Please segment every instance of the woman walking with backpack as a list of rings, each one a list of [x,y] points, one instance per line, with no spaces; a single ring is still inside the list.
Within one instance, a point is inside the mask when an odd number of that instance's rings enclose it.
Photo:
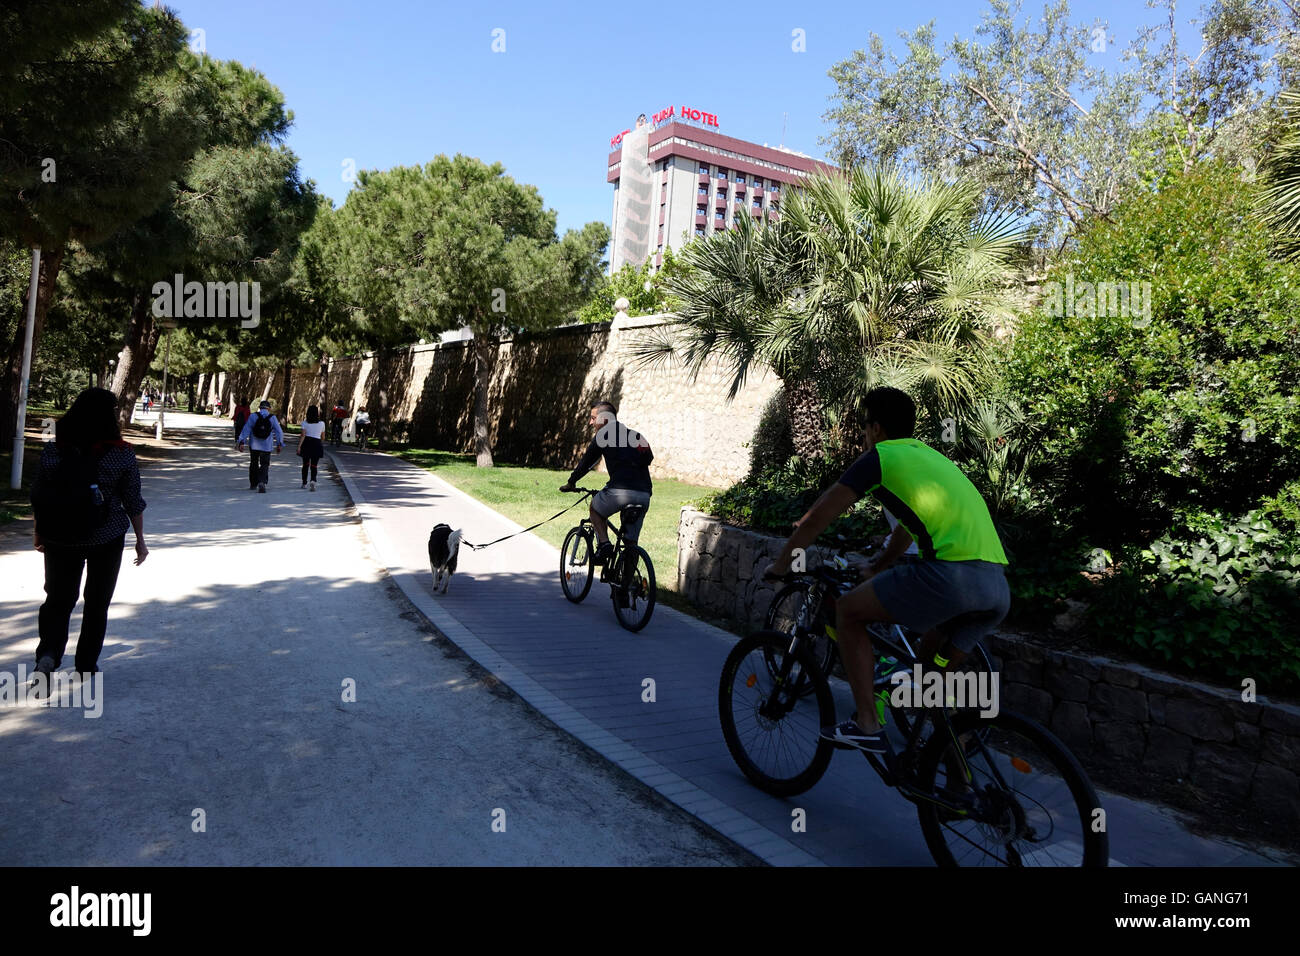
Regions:
[[[36,671],[44,680],[61,665],[68,639],[69,617],[77,601],[83,568],[86,574],[81,631],[75,654],[76,671],[82,674],[95,674],[106,631],[108,609],[119,573],[128,526],[135,528],[135,565],[141,565],[148,555],[141,518],[146,505],[140,494],[140,478],[134,450],[121,437],[116,416],[116,397],[108,390],[93,387],[81,393],[56,427],[56,440],[45,445],[31,493],[35,519],[34,548],[44,554],[46,602],[40,607]]]
[[[306,420],[302,425],[297,453],[302,459],[302,487],[306,488],[308,484],[308,474],[310,468],[310,490],[314,492],[316,488],[318,462],[323,455],[323,436],[326,425],[320,418],[317,405],[310,405],[307,411]]]

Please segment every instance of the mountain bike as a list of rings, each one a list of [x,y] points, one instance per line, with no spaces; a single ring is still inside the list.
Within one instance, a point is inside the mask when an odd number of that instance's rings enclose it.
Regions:
[[[842,536],[836,536],[839,543],[829,563],[805,580],[796,580],[775,594],[765,615],[764,628],[791,634],[801,625],[808,638],[812,658],[824,674],[842,676],[835,625],[835,602],[840,596],[861,583],[860,571],[849,562]],[[877,690],[886,684],[888,677],[916,659],[920,651],[920,636],[900,625],[875,622],[866,626],[874,646],[900,647],[903,655],[877,654],[876,681]],[[979,674],[993,674],[993,662],[982,644],[978,642],[963,662],[951,669],[979,678]],[[914,718],[910,711],[905,711],[902,727],[905,734]],[[812,682],[803,681],[799,691],[805,695],[812,692]]]
[[[354,424],[354,445],[359,450],[364,452],[367,448],[367,439],[371,426],[368,424]]]
[[[615,551],[601,567],[599,581],[610,584],[614,615],[622,627],[633,632],[641,631],[648,623],[655,607],[657,593],[653,565],[645,550],[624,540],[622,529],[608,519]],[[581,603],[587,595],[595,578],[595,531],[589,516],[568,532],[561,550],[560,577],[562,589],[567,599],[574,603]],[[624,528],[647,510],[643,505],[629,505],[618,511]],[[586,498],[595,494],[595,489],[577,488]]]
[[[896,693],[904,683],[891,678],[891,690],[878,699],[901,742],[888,755],[862,754],[884,782],[917,806],[919,823],[931,854],[939,865],[1068,866],[1106,866],[1109,854],[1107,833],[1098,827],[1100,803],[1085,771],[1065,745],[1034,720],[1004,709],[988,715],[941,698],[938,706],[924,706],[910,693]],[[787,632],[765,630],[738,641],[723,666],[718,691],[719,717],[729,752],[745,776],[763,791],[782,797],[803,793],[819,781],[828,768],[835,745],[820,737],[820,729],[838,723],[827,670],[812,656],[816,638],[804,622]],[[936,681],[949,688],[943,667],[916,656],[910,641],[873,633],[873,650],[893,655],[922,686]],[[785,581],[835,589],[847,584],[844,569],[824,568],[785,576]]]

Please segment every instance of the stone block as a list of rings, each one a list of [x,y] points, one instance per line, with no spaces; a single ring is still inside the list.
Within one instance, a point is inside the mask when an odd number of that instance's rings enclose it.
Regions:
[[[1281,704],[1275,704],[1262,707],[1261,720],[1262,729],[1284,733],[1294,736],[1300,737],[1300,709],[1289,705]]]
[[[1161,725],[1165,724],[1165,710],[1167,699],[1164,695],[1156,693],[1147,693],[1148,708],[1151,721],[1156,724]]]
[[[1029,662],[1017,659],[1006,659],[1002,665],[1000,672],[1004,680],[1017,682],[1042,687],[1042,664]]]
[[[1089,750],[1093,744],[1093,728],[1089,718],[1086,705],[1080,702],[1065,701],[1057,704],[1051,716],[1050,728],[1065,744],[1073,749]]]
[[[1093,730],[1093,737],[1096,747],[1095,752],[1113,762],[1135,767],[1143,757],[1146,747],[1146,740],[1143,724],[1134,721],[1122,720],[1106,720],[1095,723]]]
[[[1119,687],[1135,689],[1139,687],[1141,678],[1139,674],[1120,666],[1104,665],[1101,668],[1101,679],[1106,683]]]
[[[1054,666],[1049,660],[1044,665],[1044,687],[1058,701],[1088,702],[1091,693],[1092,681],[1081,675],[1070,673]]]
[[[1001,705],[1008,709],[1022,713],[1031,718],[1040,722],[1045,722],[1050,714],[1053,702],[1051,696],[1044,690],[1019,683],[1005,682],[1000,685]]]
[[[1069,673],[1084,677],[1091,682],[1098,682],[1101,678],[1101,664],[1096,660],[1072,654],[1065,654],[1060,656],[1065,669]]]
[[[1264,731],[1262,735],[1262,745],[1260,755],[1262,760],[1279,766],[1291,769],[1300,768],[1300,738],[1272,731]]]
[[[1094,718],[1102,720],[1136,721],[1144,724],[1148,718],[1147,696],[1139,690],[1121,687],[1105,683],[1098,683],[1093,686],[1090,701],[1090,710]]]
[[[1234,725],[1234,741],[1237,746],[1253,754],[1259,752],[1261,741],[1261,736],[1259,728],[1251,724],[1238,721]]]
[[[1250,802],[1265,818],[1267,822],[1275,826],[1294,829],[1300,822],[1300,781],[1292,770],[1267,763],[1262,763],[1257,766],[1251,787]]]
[[[1248,794],[1255,769],[1254,761],[1233,747],[1215,743],[1200,743],[1193,748],[1190,778],[1197,788],[1209,795],[1237,803],[1244,802]]]
[[[1175,699],[1167,702],[1165,710],[1165,723],[1170,728],[1202,741],[1229,742],[1234,739],[1233,725],[1221,709],[1210,704],[1186,699]]]
[[[1154,775],[1169,778],[1181,778],[1186,776],[1191,765],[1191,755],[1193,747],[1192,737],[1160,726],[1150,726],[1147,733],[1147,746],[1142,764],[1143,770]]]

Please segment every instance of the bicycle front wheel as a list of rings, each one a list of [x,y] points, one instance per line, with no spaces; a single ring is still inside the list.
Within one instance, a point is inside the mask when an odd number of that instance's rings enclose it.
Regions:
[[[720,679],[718,700],[720,723],[729,752],[746,777],[760,789],[776,796],[792,796],[808,790],[824,775],[833,754],[833,745],[820,737],[821,728],[835,724],[834,704],[827,678],[815,665],[804,646],[797,647],[791,660],[791,636],[774,631],[761,631],[738,642],[727,657]],[[802,694],[798,685],[802,679],[811,684],[812,694]]]
[[[961,809],[954,809],[923,797],[917,799],[921,830],[936,862],[942,866],[1008,866],[1099,867],[1108,865],[1108,837],[1101,825],[1100,803],[1093,786],[1076,758],[1055,736],[1034,721],[1013,712],[1003,711],[987,719],[974,712],[960,713],[930,739],[920,757],[917,772],[917,788]]]
[[[573,527],[567,535],[561,551],[560,578],[562,589],[567,599],[574,603],[580,603],[585,599],[591,587],[593,579],[594,557],[590,539],[581,527]]]
[[[611,589],[615,616],[622,627],[633,632],[638,632],[648,624],[656,603],[657,594],[654,570],[649,556],[641,547],[633,547],[625,550],[615,573],[615,584]],[[632,566],[628,568],[624,562],[632,562]]]
[[[809,590],[807,583],[799,582],[787,586],[775,595],[769,608],[765,620],[765,628],[788,634],[793,634]],[[810,637],[809,654],[824,674],[830,676],[837,652],[835,643],[828,634],[826,628],[827,623],[823,615],[818,620],[809,623]],[[800,693],[807,694],[812,692],[812,684],[804,680]]]

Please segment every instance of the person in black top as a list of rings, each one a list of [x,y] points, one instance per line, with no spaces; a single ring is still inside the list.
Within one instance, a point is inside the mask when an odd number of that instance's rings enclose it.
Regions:
[[[31,492],[35,518],[34,548],[44,554],[46,600],[39,610],[36,672],[46,677],[60,666],[67,645],[70,614],[77,601],[83,567],[86,573],[81,632],[74,655],[77,673],[95,673],[105,636],[108,610],[122,561],[125,534],[129,526],[135,528],[135,565],[142,564],[149,552],[144,539],[140,475],[134,451],[121,437],[116,416],[116,396],[106,389],[92,388],[82,392],[56,427],[56,440],[45,445]],[[86,510],[77,497],[90,494],[96,503],[93,519],[83,524],[68,523],[67,514]]]
[[[600,402],[592,406],[589,423],[596,433],[583,457],[561,490],[565,492],[576,491],[575,485],[603,456],[609,480],[604,488],[591,498],[590,517],[599,542],[595,557],[598,562],[605,562],[613,550],[608,538],[607,517],[629,505],[638,504],[648,507],[652,493],[652,484],[648,467],[654,457],[648,440],[616,419],[616,407],[610,402]],[[632,544],[637,541],[645,511],[635,521],[624,521],[623,530],[625,540]]]

